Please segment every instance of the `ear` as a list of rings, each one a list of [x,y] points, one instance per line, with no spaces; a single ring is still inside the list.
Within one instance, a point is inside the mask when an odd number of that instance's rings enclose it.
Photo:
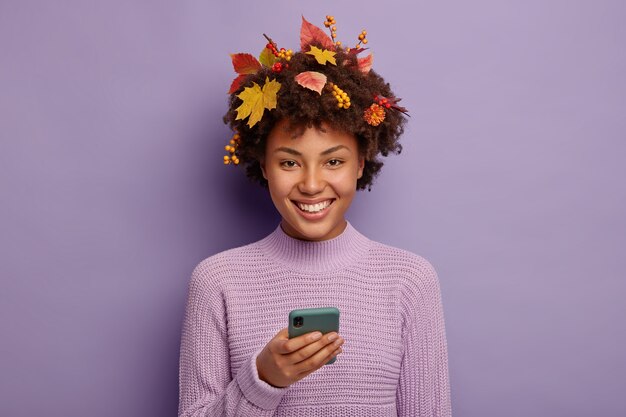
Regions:
[[[365,162],[365,158],[362,156],[359,157],[358,168],[358,172],[357,179],[360,179],[363,175],[364,166]]]
[[[262,160],[263,161],[258,161],[260,162],[260,166],[262,173],[264,179],[267,180],[267,177],[265,167],[264,161]]]

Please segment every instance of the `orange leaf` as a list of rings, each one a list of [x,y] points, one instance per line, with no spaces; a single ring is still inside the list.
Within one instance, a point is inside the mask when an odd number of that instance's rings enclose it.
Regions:
[[[236,54],[230,54],[234,69],[238,74],[253,74],[257,72],[261,68],[261,64],[253,55],[246,53],[240,53]]]
[[[231,94],[238,90],[241,84],[245,78],[246,78],[247,74],[240,74],[239,76],[234,79],[228,92],[228,94]]]
[[[358,65],[358,69],[363,73],[368,73],[371,69],[371,68],[373,61],[373,54],[371,54],[365,57],[357,59]]]
[[[317,72],[311,71],[307,71],[299,74],[295,77],[295,80],[299,85],[317,92],[321,95],[322,90],[326,84],[327,78],[324,74]]]
[[[322,29],[314,25],[309,22],[302,16],[302,22],[300,38],[301,38],[301,49],[302,51],[306,50],[309,45],[314,44],[320,44],[326,49],[331,50],[335,50],[335,46],[333,41]]]

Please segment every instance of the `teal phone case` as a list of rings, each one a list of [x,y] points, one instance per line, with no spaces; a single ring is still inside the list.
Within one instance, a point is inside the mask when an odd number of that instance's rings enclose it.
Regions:
[[[289,313],[289,320],[288,333],[290,339],[313,331],[319,331],[324,334],[334,331],[339,332],[339,310],[334,307],[326,307],[324,308],[318,308],[298,309],[294,310]],[[336,358],[333,358],[325,364],[331,364],[335,362]]]

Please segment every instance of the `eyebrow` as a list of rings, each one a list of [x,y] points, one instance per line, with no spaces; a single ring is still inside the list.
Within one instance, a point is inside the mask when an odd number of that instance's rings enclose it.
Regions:
[[[279,147],[273,152],[280,152],[280,151],[291,154],[297,156],[302,156],[302,153],[292,148],[286,147]],[[350,149],[344,145],[337,145],[337,146],[327,149],[320,153],[320,155],[326,155],[332,153],[336,151],[344,148],[348,150]]]
[[[320,153],[320,155],[326,155],[334,152],[343,148],[347,149],[349,152],[349,148],[348,148],[344,145],[339,145],[334,147],[333,147],[326,150]]]

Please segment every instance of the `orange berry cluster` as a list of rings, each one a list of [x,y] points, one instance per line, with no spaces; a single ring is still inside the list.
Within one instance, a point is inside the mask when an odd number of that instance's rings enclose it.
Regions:
[[[354,47],[358,49],[361,44],[361,43],[366,44],[368,43],[368,41],[366,37],[367,35],[367,31],[364,29],[359,35],[358,37],[359,41],[356,45],[356,46]]]
[[[341,46],[341,42],[339,41],[335,41],[336,37],[337,37],[336,30],[337,30],[336,26],[336,22],[333,16],[327,14],[325,23],[324,24],[325,27],[330,28],[331,33],[331,37],[337,46]]]
[[[349,108],[351,104],[349,96],[340,88],[336,85],[332,83],[329,83],[329,85],[332,89],[332,93],[335,98],[336,99],[338,104],[337,107],[340,108],[348,109]]]
[[[280,50],[278,50],[273,42],[268,42],[266,46],[271,51],[275,57],[281,59],[285,59],[286,61],[290,61],[292,56],[293,56],[293,51],[290,49],[280,48]]]
[[[286,50],[285,48],[281,48],[278,55],[278,58],[283,59],[287,60],[285,61],[290,61],[292,56],[293,56],[293,51],[290,49]]]
[[[240,139],[240,135],[237,133],[235,133],[229,143],[230,144],[225,146],[225,150],[231,154],[229,155],[224,155],[224,165],[232,164],[237,165],[241,162],[238,157],[235,153],[239,145]]]

